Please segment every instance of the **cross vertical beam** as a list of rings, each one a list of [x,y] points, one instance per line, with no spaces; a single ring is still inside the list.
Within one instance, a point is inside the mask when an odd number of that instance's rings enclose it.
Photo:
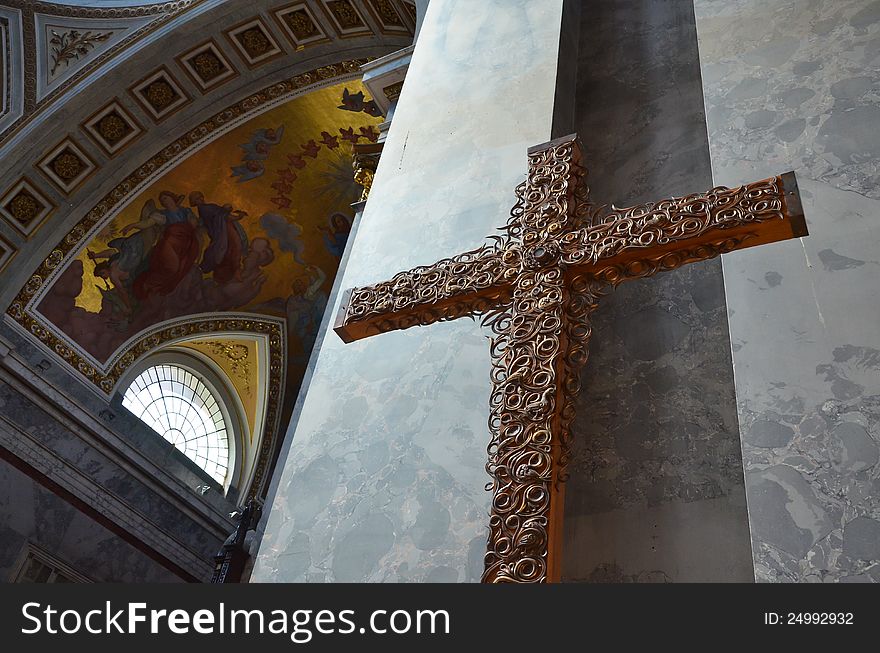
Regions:
[[[489,426],[492,437],[487,467],[493,494],[483,582],[542,582],[559,579],[564,499],[564,471],[569,455],[569,431],[577,389],[577,366],[570,362],[572,354],[585,350],[590,328],[574,328],[586,319],[586,314],[572,314],[573,303],[565,266],[559,262],[557,237],[581,226],[585,216],[578,196],[583,171],[579,164],[580,150],[570,138],[529,150],[530,171],[526,184],[518,190],[518,199],[507,228],[508,239],[519,241],[521,263],[510,303],[489,314],[487,322],[495,334],[492,345],[493,368]]]

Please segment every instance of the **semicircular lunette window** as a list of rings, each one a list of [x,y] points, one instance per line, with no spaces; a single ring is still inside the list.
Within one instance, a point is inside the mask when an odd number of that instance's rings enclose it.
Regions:
[[[130,411],[202,468],[219,483],[223,483],[226,477],[229,461],[229,443],[226,423],[217,400],[202,380],[184,368],[173,365],[164,364],[150,367],[138,376],[127,389],[123,398],[123,406]]]

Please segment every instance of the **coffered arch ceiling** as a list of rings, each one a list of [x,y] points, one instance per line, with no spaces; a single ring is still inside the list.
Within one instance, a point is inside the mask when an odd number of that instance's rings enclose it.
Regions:
[[[199,33],[207,25],[209,32],[223,31],[222,24],[229,15],[244,17],[259,13],[273,16],[290,36],[293,48],[316,43],[318,39],[296,37],[297,30],[307,29],[306,19],[313,19],[318,31],[326,27],[328,40],[366,36],[371,32],[378,36],[405,36],[416,24],[416,6],[409,0],[305,0],[283,3],[277,1],[233,2],[226,0],[173,0],[166,2],[129,2],[113,0],[86,0],[68,3],[33,0],[6,0],[0,7],[0,85],[0,153],[5,146],[21,141],[15,135],[28,133],[71,96],[82,93],[93,80],[120,66],[130,66],[130,59],[143,50],[168,51],[161,47]],[[253,30],[233,30],[238,49],[247,40],[252,49],[260,35]]]
[[[415,10],[405,0],[335,0],[227,2],[212,0],[186,0],[128,8],[85,9],[29,0],[9,0],[0,7],[1,105],[9,109],[0,119],[0,266],[7,266],[16,252],[18,261],[47,254],[51,246],[46,242],[45,227],[61,230],[76,223],[84,206],[96,204],[109,189],[166,145],[223,109],[299,74],[344,61],[380,56],[411,44]],[[59,88],[37,103],[37,70],[42,71],[39,84],[50,83],[45,77],[58,61]],[[0,303],[6,305],[16,291],[5,284],[0,290]],[[69,178],[59,179],[53,164],[74,163],[61,168]],[[22,282],[30,272],[19,265],[13,270]],[[65,45],[52,45],[53,32]],[[43,26],[39,42],[35,36],[38,24]]]
[[[170,29],[174,23],[210,9],[217,0],[181,0],[165,3],[133,3],[131,7],[123,3],[96,3],[78,2],[69,4],[28,0],[6,0],[0,8],[0,32],[3,48],[3,70],[8,102],[0,113],[0,145],[9,144],[16,133],[25,132],[51,110],[54,104],[77,91],[88,77],[111,68],[120,59],[119,55],[137,50]]]
[[[108,397],[130,364],[173,339],[225,329],[265,328],[260,315],[280,319],[293,336],[284,365],[289,378],[300,376],[308,353],[308,340],[331,284],[350,216],[351,186],[350,144],[376,139],[382,118],[358,81],[360,64],[410,45],[416,14],[404,0],[338,0],[223,2],[193,0],[130,8],[127,15],[89,14],[81,23],[64,23],[68,40],[55,28],[58,52],[79,38],[68,63],[86,72],[70,72],[71,87],[39,111],[22,113],[14,127],[0,125],[0,305],[7,308],[5,321],[51,352],[92,387]],[[13,0],[1,26],[7,56],[18,37],[37,25],[52,39],[49,22],[78,16],[76,8]],[[162,243],[168,255],[179,255],[161,236],[178,208],[200,226],[185,274],[164,277],[155,246]],[[145,232],[142,220],[164,214],[155,237],[139,236],[121,248],[119,239]],[[3,88],[14,88],[24,67],[20,51],[17,64],[8,56]],[[66,57],[44,58],[43,73]],[[184,278],[195,295],[174,291]],[[19,15],[17,37],[9,12]],[[29,11],[32,28],[22,27]]]

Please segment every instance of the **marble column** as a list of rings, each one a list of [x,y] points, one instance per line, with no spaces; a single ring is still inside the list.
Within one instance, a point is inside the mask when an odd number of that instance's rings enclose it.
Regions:
[[[575,449],[567,491],[563,576],[565,581],[620,582],[749,581],[753,578],[721,265],[715,259],[622,285],[602,300],[593,320],[593,337],[574,429]],[[707,190],[712,186],[692,1],[597,0],[584,7],[581,22],[575,123],[584,145],[593,201],[624,206]]]
[[[424,19],[430,0],[415,0],[416,10],[417,10],[416,39],[420,32]]]
[[[479,581],[486,544],[489,501],[484,468],[488,438],[489,353],[487,335],[474,322],[464,320],[382,335],[345,346],[332,331],[321,335],[313,371],[289,430],[252,579],[256,581]],[[514,202],[514,187],[525,178],[527,147],[550,140],[562,0],[432,0],[428,7],[368,201],[358,225],[338,287],[345,288],[380,281],[401,271],[479,246],[505,220]],[[336,315],[338,295],[330,301],[328,315]]]
[[[756,579],[760,581],[880,582],[880,296],[880,104],[880,3],[870,0],[695,0],[713,175],[718,184],[732,185],[795,169],[811,236],[725,256],[723,263],[730,325]]]

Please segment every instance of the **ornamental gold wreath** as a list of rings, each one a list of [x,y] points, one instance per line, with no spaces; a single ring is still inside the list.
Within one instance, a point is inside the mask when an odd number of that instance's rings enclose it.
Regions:
[[[399,273],[390,280],[345,292],[334,329],[346,343],[390,330],[479,315],[492,330],[491,351],[490,441],[487,466],[493,494],[483,582],[548,583],[559,579],[565,469],[570,456],[571,428],[579,386],[578,371],[587,360],[591,316],[603,294],[623,281],[640,278],[739,249],[808,235],[794,172],[735,188],[716,187],[707,192],[621,209],[591,205],[576,134],[529,149],[528,179],[516,188],[517,200],[501,236],[491,236],[492,243],[434,264]]]

